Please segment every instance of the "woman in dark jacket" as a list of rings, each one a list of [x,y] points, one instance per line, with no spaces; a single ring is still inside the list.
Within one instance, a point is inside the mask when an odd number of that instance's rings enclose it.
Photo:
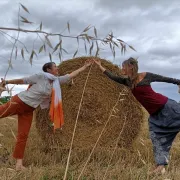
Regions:
[[[122,63],[122,71],[125,76],[117,76],[113,74],[109,71],[104,68],[99,60],[93,60],[99,67],[106,76],[113,80],[130,88],[133,94],[136,98],[149,113],[150,114],[149,119],[149,125],[150,137],[152,141],[153,146],[153,150],[156,164],[156,168],[151,173],[160,173],[165,170],[164,166],[168,164],[169,157],[169,153],[172,143],[180,129],[180,105],[176,101],[172,100],[165,96],[161,94],[155,92],[151,87],[151,82],[161,82],[172,83],[180,86],[180,80],[172,78],[162,76],[148,72],[138,73],[138,61],[133,58],[130,58]]]

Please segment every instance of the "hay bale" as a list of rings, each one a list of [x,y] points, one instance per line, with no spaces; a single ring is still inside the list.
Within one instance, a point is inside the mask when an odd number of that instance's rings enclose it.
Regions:
[[[79,116],[74,142],[74,148],[92,148],[100,134],[109,117],[110,113],[118,98],[120,92],[122,93],[121,98],[116,107],[100,139],[98,145],[100,148],[114,147],[120,132],[122,133],[118,143],[119,147],[126,147],[132,144],[139,133],[143,114],[141,107],[131,93],[130,90],[123,85],[116,83],[105,76],[96,65],[93,64],[87,84]],[[52,126],[50,126],[50,120],[48,114],[49,110],[41,110],[40,108],[36,110],[36,126],[39,134],[42,138],[49,146],[55,143],[66,149],[69,148],[70,143],[78,110],[83,89],[89,69],[78,75],[74,80],[74,84],[64,84],[62,87],[63,104],[65,123],[62,130],[57,130],[54,135]],[[59,66],[59,75],[63,75],[71,72],[77,69],[83,65],[85,61],[92,57],[81,57],[62,62]],[[101,58],[103,66],[112,71],[117,75],[121,73],[119,67],[112,64],[112,63],[102,59]]]

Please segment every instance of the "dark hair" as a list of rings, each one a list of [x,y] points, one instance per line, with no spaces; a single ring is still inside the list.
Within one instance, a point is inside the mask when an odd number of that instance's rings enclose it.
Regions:
[[[53,64],[56,64],[53,62],[47,62],[49,63],[45,63],[42,68],[43,71],[46,72],[47,72],[47,69],[51,69]]]
[[[136,87],[137,83],[138,75],[138,63],[137,59],[130,57],[130,58],[126,60],[121,64],[125,65],[129,65],[127,66],[132,65],[133,66],[132,73],[131,81],[132,85],[132,88]]]

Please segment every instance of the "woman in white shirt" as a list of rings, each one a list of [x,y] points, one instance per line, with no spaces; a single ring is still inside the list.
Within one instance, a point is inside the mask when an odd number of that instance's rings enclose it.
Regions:
[[[42,109],[48,108],[50,104],[50,116],[54,122],[55,129],[60,128],[63,124],[63,116],[61,96],[61,91],[60,84],[66,83],[73,78],[83,71],[89,66],[91,65],[92,61],[86,61],[84,65],[80,68],[76,70],[69,74],[62,76],[58,76],[58,68],[55,63],[51,62],[44,64],[43,68],[42,68],[44,72],[20,79],[9,80],[5,80],[1,79],[0,88],[0,96],[3,90],[4,92],[5,85],[10,84],[29,84],[30,86],[28,89],[12,97],[10,101],[0,106],[0,118],[2,118],[13,115],[18,115],[18,131],[17,140],[14,151],[13,156],[16,160],[16,170],[22,170],[26,167],[23,166],[23,160],[25,148],[28,136],[32,121],[33,115],[33,111],[40,105]]]

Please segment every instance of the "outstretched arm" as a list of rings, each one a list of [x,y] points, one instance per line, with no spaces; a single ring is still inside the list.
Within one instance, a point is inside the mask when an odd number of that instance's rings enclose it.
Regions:
[[[92,64],[92,61],[91,60],[87,60],[84,65],[80,68],[70,73],[69,75],[71,79],[75,77],[81,72],[83,71]]]
[[[120,83],[121,84],[127,85],[128,78],[127,78],[120,76],[115,75],[109,71],[104,68],[101,64],[101,61],[99,60],[94,60],[94,61],[105,75],[108,76],[108,77],[116,82]]]
[[[150,83],[153,82],[163,82],[170,83],[178,85],[178,89],[179,87],[178,91],[180,94],[180,80],[178,79],[167,77],[156,74],[155,74],[148,72],[146,74],[146,78],[148,79]]]
[[[17,79],[9,80],[5,80],[1,78],[2,83],[1,81],[1,83],[5,85],[10,84],[24,84],[24,83],[23,79]]]
[[[75,77],[80,73],[83,71],[92,64],[93,61],[89,60],[87,60],[84,65],[80,68],[74,71],[69,74],[63,75],[65,76],[60,76],[58,77],[60,84],[68,83],[69,81]]]
[[[42,73],[37,73],[39,74],[30,75],[32,76],[25,77],[21,79],[6,80],[5,80],[1,78],[1,80],[4,85],[11,84],[33,84],[37,83],[39,79],[43,77]]]
[[[148,72],[146,74],[146,78],[148,78],[150,82],[163,82],[170,83],[178,85],[180,85],[180,80],[178,79],[167,77],[156,74],[155,74]]]

